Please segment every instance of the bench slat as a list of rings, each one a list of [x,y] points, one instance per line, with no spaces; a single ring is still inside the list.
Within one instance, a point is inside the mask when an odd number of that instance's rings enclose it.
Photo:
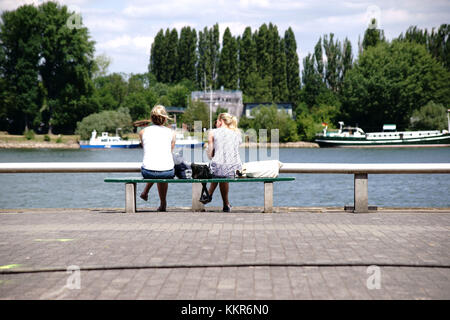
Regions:
[[[227,182],[231,183],[238,182],[269,182],[288,181],[292,181],[296,179],[293,177],[288,177],[266,178],[223,178],[201,179],[147,179],[132,177],[126,178],[105,178],[103,182],[122,183],[175,183],[200,183],[223,182]]]

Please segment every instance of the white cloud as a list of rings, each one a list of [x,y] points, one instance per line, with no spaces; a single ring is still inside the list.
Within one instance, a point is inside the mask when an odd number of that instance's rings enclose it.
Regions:
[[[425,1],[421,0],[346,0],[342,1],[330,0],[219,0],[215,1],[205,0],[112,0],[108,1],[76,0],[58,0],[61,4],[78,6],[83,17],[83,22],[89,29],[92,38],[96,43],[97,52],[103,52],[114,59],[110,68],[112,72],[120,71],[127,72],[146,72],[148,63],[150,47],[154,37],[159,29],[174,28],[180,31],[183,26],[190,26],[199,31],[206,27],[210,28],[218,22],[222,40],[224,29],[228,26],[234,36],[242,35],[246,27],[250,26],[253,32],[264,23],[271,22],[276,25],[281,36],[288,27],[292,27],[296,37],[300,61],[313,49],[319,38],[325,34],[334,33],[336,38],[342,41],[347,36],[351,43],[356,54],[358,37],[363,35],[368,23],[366,14],[370,6],[380,7],[380,26],[389,40],[395,37],[412,25],[416,25],[420,28],[431,28],[450,21],[450,0]],[[0,0],[0,10],[13,10],[25,3],[40,5],[45,0]]]
[[[86,26],[92,31],[101,32],[125,32],[129,24],[127,20],[119,17],[111,16],[107,14],[102,14],[89,15],[85,14],[87,15],[82,15],[85,17],[83,21]]]
[[[197,23],[193,22],[183,21],[175,21],[177,22],[173,22],[168,26],[166,26],[170,29],[175,29],[179,32],[180,32],[182,28],[188,26],[192,28],[196,28],[198,27]]]
[[[219,31],[222,39],[224,31],[225,31],[227,27],[229,28],[231,33],[233,36],[237,36],[242,35],[246,27],[248,26],[252,27],[252,31],[255,28],[248,24],[240,22],[220,22],[219,25]]]
[[[153,41],[153,37],[145,36],[139,36],[131,37],[128,35],[122,35],[116,38],[103,42],[99,42],[96,47],[101,50],[115,49],[120,48],[125,48],[128,50],[133,50],[138,49],[140,52],[142,48],[146,49],[150,49],[151,45]]]
[[[38,5],[42,4],[43,2],[43,0],[4,0],[0,1],[0,10],[3,11],[7,11],[14,10],[23,5],[29,4]]]
[[[268,8],[270,4],[269,1],[270,0],[240,0],[239,2],[240,6],[245,8],[252,7]]]
[[[48,0],[1,0],[0,3],[0,11],[9,10],[14,10],[23,5],[29,4],[37,6],[47,1]],[[79,6],[88,2],[88,0],[52,0],[62,4],[60,5],[65,5],[69,6],[70,5]]]
[[[218,6],[210,1],[204,0],[165,0],[167,1],[147,2],[128,5],[122,12],[126,17],[137,18],[150,17],[155,19],[164,18],[190,17],[192,19],[201,15],[205,15],[209,12],[217,10]]]

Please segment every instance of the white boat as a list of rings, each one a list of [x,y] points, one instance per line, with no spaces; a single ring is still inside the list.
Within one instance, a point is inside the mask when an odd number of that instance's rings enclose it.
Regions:
[[[199,141],[199,140],[191,136],[187,136],[187,137],[182,133],[176,133],[176,138],[175,147],[178,148],[190,148],[203,147],[204,143],[203,141]]]
[[[80,148],[84,149],[89,148],[98,148],[102,149],[119,148],[136,148],[140,147],[140,140],[124,140],[119,136],[111,136],[106,132],[102,132],[102,135],[99,137],[97,137],[97,133],[95,129],[91,135],[90,141],[80,141]]]

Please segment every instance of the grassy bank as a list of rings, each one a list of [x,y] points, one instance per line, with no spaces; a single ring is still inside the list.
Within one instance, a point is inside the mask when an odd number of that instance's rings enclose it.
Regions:
[[[59,149],[75,149],[79,148],[79,143],[80,139],[79,135],[61,135],[35,134],[27,138],[25,135],[13,135],[6,132],[0,132],[0,149],[34,149],[46,148]],[[128,139],[139,139],[138,134],[131,133],[123,135],[123,138]]]
[[[12,135],[5,132],[0,132],[0,148],[53,148],[70,149],[79,148],[78,142],[80,137],[77,135],[42,135],[36,134],[28,139],[25,135]]]

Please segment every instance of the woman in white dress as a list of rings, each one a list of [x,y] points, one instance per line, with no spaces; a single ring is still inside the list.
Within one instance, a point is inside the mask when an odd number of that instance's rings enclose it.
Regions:
[[[239,145],[241,144],[242,140],[241,134],[237,127],[237,118],[227,113],[221,113],[218,117],[216,124],[217,129],[211,130],[208,137],[208,156],[211,160],[210,166],[213,176],[219,178],[234,178],[236,170],[242,170],[242,165],[239,152]],[[223,202],[223,212],[231,212],[231,206],[228,199],[229,187],[229,183],[219,183],[219,186]],[[211,183],[209,190],[210,198],[203,203],[208,203],[212,200],[212,196],[216,188],[218,183]]]

